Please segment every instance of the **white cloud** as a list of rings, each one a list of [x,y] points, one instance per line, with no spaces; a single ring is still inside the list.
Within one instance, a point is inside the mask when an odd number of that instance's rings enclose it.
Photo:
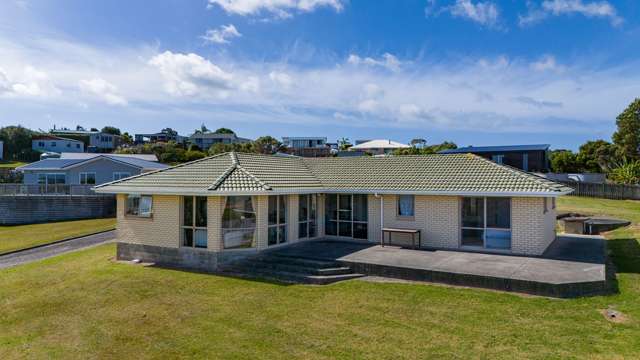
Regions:
[[[127,105],[127,100],[119,94],[116,86],[101,78],[91,78],[93,79],[81,80],[78,85],[81,91],[96,97],[110,105]]]
[[[230,42],[229,39],[240,37],[243,35],[238,31],[232,23],[228,25],[223,25],[216,29],[210,29],[206,31],[205,35],[200,37],[206,42],[204,43],[227,44]]]
[[[530,66],[533,70],[540,72],[549,71],[555,71],[559,72],[564,70],[564,67],[558,64],[554,56],[548,54],[543,56],[538,60],[531,63]]]
[[[265,12],[270,13],[279,18],[287,18],[293,16],[292,11],[303,12],[311,12],[321,7],[329,7],[338,12],[342,11],[344,7],[343,0],[209,0],[208,5],[208,9],[218,4],[226,13],[244,16],[255,15]]]
[[[492,27],[497,25],[499,18],[499,9],[495,3],[488,1],[484,2],[480,1],[474,4],[472,0],[456,0],[456,3],[449,7],[449,11],[452,16],[464,18],[471,20],[485,26]]]
[[[193,53],[188,54],[174,53],[170,51],[165,52],[154,56],[148,61],[150,65],[157,67],[163,77],[166,91],[170,94],[176,96],[205,96],[212,93],[222,97],[227,96],[227,91],[232,88],[233,75],[222,70],[221,68],[200,56]]]
[[[49,97],[58,95],[60,91],[52,81],[47,73],[30,65],[26,65],[21,72],[16,72],[16,76],[11,77],[0,67],[0,96],[9,97]]]
[[[579,14],[591,18],[605,18],[609,19],[612,25],[616,26],[620,25],[624,22],[623,18],[619,16],[614,6],[607,1],[601,1],[583,2],[583,0],[544,0],[539,8],[529,2],[527,5],[529,9],[527,14],[519,16],[519,25],[524,26],[531,25],[543,20],[549,16],[557,16]]]
[[[399,71],[402,64],[397,57],[393,55],[388,53],[384,53],[380,59],[375,59],[371,57],[365,57],[363,58],[355,54],[350,54],[347,60],[348,64],[356,65],[379,66],[387,69],[393,71]]]
[[[292,84],[293,80],[290,75],[286,73],[277,71],[271,71],[269,74],[269,78],[274,82],[279,85],[285,88],[289,88]]]

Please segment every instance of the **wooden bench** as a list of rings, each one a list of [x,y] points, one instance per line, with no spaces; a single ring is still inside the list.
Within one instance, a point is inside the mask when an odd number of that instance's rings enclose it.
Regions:
[[[382,228],[382,233],[381,244],[384,248],[385,242],[385,234],[389,233],[389,240],[388,244],[391,245],[391,241],[392,239],[391,234],[396,233],[411,234],[412,242],[412,246],[415,250],[415,235],[418,234],[418,248],[422,247],[421,246],[421,231],[418,229],[393,228]]]

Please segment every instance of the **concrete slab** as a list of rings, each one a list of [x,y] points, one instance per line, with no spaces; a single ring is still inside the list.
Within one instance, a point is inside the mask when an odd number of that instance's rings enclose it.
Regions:
[[[309,258],[340,261],[367,275],[396,277],[411,280],[422,280],[523,292],[550,296],[571,297],[604,292],[607,289],[605,243],[603,238],[594,236],[569,236],[559,236],[542,257],[532,257],[444,250],[416,250],[390,246],[383,247],[370,243],[357,243],[333,241],[320,241],[301,243],[285,248],[274,250],[284,255]]]

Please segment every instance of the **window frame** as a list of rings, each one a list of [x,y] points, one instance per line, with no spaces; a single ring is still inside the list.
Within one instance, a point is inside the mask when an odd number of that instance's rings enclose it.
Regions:
[[[324,202],[325,221],[325,235],[327,232],[328,224],[335,224],[335,234],[329,234],[326,236],[329,236],[340,239],[353,239],[368,240],[369,221],[368,210],[369,202],[366,194],[346,194],[339,193],[335,194],[326,194]],[[354,219],[355,207],[354,195],[355,197],[357,195],[363,196],[366,201],[366,206],[364,214],[367,219],[363,221]],[[335,218],[332,217],[332,214],[328,214],[329,208],[327,205],[329,201],[329,196],[336,196]],[[356,227],[360,226],[365,225],[367,234],[365,237],[354,237]],[[350,227],[344,229],[350,229],[351,236],[341,235],[341,223],[350,224]],[[349,209],[341,207],[341,197],[349,197]],[[348,212],[349,218],[340,215]]]
[[[38,173],[37,176],[37,181],[38,185],[43,185],[47,186],[54,185],[66,185],[67,181],[66,182],[67,178],[66,173]],[[53,176],[55,178],[59,177],[57,176],[62,176],[63,178],[63,182],[61,183],[57,183],[57,179],[54,183],[50,184],[48,180],[49,180],[49,176]],[[40,178],[44,176],[45,181],[44,183],[40,182]]]
[[[256,201],[255,197],[247,195],[238,195],[234,196],[225,196],[224,207],[222,218],[222,245],[224,250],[233,250],[252,249],[256,247],[256,231],[258,230],[256,205]],[[227,221],[225,218],[230,199],[240,198],[248,198],[251,206],[251,212],[242,209],[239,211],[252,214],[252,219],[254,223],[252,227],[225,227]],[[252,238],[250,246],[243,246],[242,244],[239,246],[227,246],[226,240],[226,236],[228,233],[239,232],[247,232],[251,231]],[[234,210],[232,207],[228,210]]]
[[[411,220],[415,219],[415,195],[409,194],[403,194],[401,195],[397,195],[396,198],[396,217],[401,220]],[[412,204],[411,211],[411,215],[404,215],[400,213],[401,211],[401,207],[400,202],[403,197],[410,197],[411,199]]]
[[[288,201],[289,199],[287,195],[270,195],[267,200],[267,246],[275,246],[285,244],[289,241],[288,234],[289,224],[289,206]],[[276,219],[275,223],[271,223],[269,217],[271,213],[271,203],[269,199],[276,198],[275,211],[276,209]],[[275,243],[271,243],[270,232],[272,228],[276,228],[276,236]],[[284,217],[281,216],[282,204],[284,202]],[[284,222],[280,221],[284,218]]]
[[[512,251],[513,225],[512,217],[513,212],[512,208],[513,202],[511,197],[502,197],[470,196],[468,197],[461,197],[459,209],[460,218],[459,245],[460,248],[489,250],[492,251]],[[509,228],[487,227],[487,200],[490,198],[505,199],[509,199]],[[483,213],[483,220],[482,227],[466,226],[463,225],[464,217],[463,218],[464,203],[464,199],[474,199],[478,198],[482,199]],[[509,248],[497,248],[487,247],[487,230],[503,232],[509,232]],[[463,230],[478,230],[482,231],[482,246],[470,245],[463,245]]]
[[[96,185],[97,181],[97,179],[96,172],[80,172],[79,175],[79,184],[82,185]],[[87,180],[87,175],[93,175],[93,183],[88,183]],[[83,174],[85,178],[85,179],[84,183],[83,181]]]
[[[113,181],[116,181],[121,180],[125,178],[127,178],[131,176],[131,173],[129,172],[114,172],[113,171],[112,176]],[[123,177],[121,176],[116,179],[116,174],[121,174],[119,175],[126,174],[128,175]]]
[[[504,164],[504,154],[495,154],[491,156],[491,160],[496,163],[499,164]]]
[[[306,198],[307,206],[307,215],[305,220],[300,220],[300,206],[298,206],[298,239],[312,239],[318,237],[318,194],[300,194],[298,200],[300,205],[301,198],[304,197]],[[315,227],[314,236],[311,236],[310,225],[314,223]],[[301,225],[305,225],[306,230],[306,234],[301,234],[300,231]],[[315,217],[311,215],[314,213]]]
[[[208,197],[204,196],[181,196],[180,227],[181,228],[180,235],[180,247],[199,249],[208,249]],[[205,226],[197,226],[198,213],[197,215],[198,207],[198,198],[205,200]],[[192,202],[191,225],[185,225],[184,221],[185,201],[186,198],[191,198]],[[205,246],[197,246],[196,238],[195,235],[197,230],[204,230],[207,241]],[[191,230],[192,234],[191,245],[185,245],[186,234],[186,230]]]
[[[125,216],[127,217],[134,218],[149,219],[153,218],[153,195],[132,194],[128,194],[125,203]],[[150,198],[149,211],[145,213],[140,214],[140,205],[143,198]],[[135,213],[130,211],[131,205],[129,199],[139,198],[138,203],[138,209]]]

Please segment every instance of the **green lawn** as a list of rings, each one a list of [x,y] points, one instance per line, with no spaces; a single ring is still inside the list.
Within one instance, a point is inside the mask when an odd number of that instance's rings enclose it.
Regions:
[[[327,286],[282,285],[173,270],[114,263],[115,245],[106,245],[26,265],[0,271],[0,358],[229,358],[244,359],[267,358],[302,358],[321,359],[344,358],[394,359],[403,358],[637,358],[640,347],[640,272],[639,232],[635,229],[609,233],[612,242],[625,241],[627,246],[615,246],[616,258],[623,265],[618,277],[621,293],[616,295],[566,300],[526,296],[507,293],[432,285],[350,281]],[[561,208],[592,209],[597,212],[615,209],[617,216],[637,219],[640,203],[567,198],[559,203]],[[599,312],[610,306],[628,316],[625,323],[610,323]]]
[[[12,169],[23,165],[28,164],[24,162],[12,161],[0,161],[0,168],[8,168]]]
[[[34,246],[74,237],[90,234],[115,228],[116,218],[109,218],[105,219],[97,219],[57,222],[40,224],[9,226],[0,226],[0,254],[20,249],[28,248]]]

